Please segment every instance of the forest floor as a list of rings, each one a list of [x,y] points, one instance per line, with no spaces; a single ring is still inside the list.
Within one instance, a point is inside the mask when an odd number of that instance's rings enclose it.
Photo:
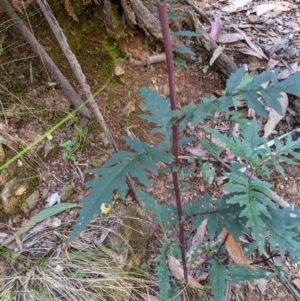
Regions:
[[[134,64],[146,60],[147,56],[159,54],[163,49],[162,45],[136,28],[129,28],[125,23],[123,31],[110,37],[105,31],[98,5],[89,6],[80,14],[78,24],[71,20],[58,1],[53,1],[53,8],[61,18],[63,27],[93,91],[97,91],[115,71],[117,65],[122,74],[115,76],[104,91],[95,98],[120,150],[126,148],[122,136],[136,137],[153,146],[160,140],[158,136],[148,134],[152,127],[137,116],[144,113],[140,105],[142,100],[139,91],[141,87],[149,87],[167,99],[169,95],[166,62],[138,66]],[[0,233],[4,239],[45,208],[45,201],[54,193],[59,192],[63,201],[75,204],[89,192],[83,183],[93,177],[88,170],[101,166],[113,152],[103,131],[95,119],[77,114],[34,147],[27,154],[0,171],[0,193],[7,188],[16,192],[6,204],[0,204]],[[0,138],[4,139],[0,152],[0,165],[12,158],[21,149],[33,142],[73,110],[70,102],[53,80],[17,30],[8,26],[9,18],[2,12],[0,19]],[[254,74],[279,67],[281,80],[298,70],[299,54],[300,11],[295,1],[280,2],[286,9],[269,9],[260,15],[254,8],[263,1],[247,2],[242,5],[235,1],[228,3],[211,1],[200,4],[212,20],[222,19],[223,28],[219,39],[226,52],[239,67],[246,64],[250,73]],[[209,65],[209,58],[206,52],[192,40],[186,41],[196,53],[196,57],[185,67],[177,68],[176,77],[178,104],[183,107],[190,103],[198,104],[201,97],[208,97],[213,94],[218,95],[225,87],[226,79],[221,71]],[[219,179],[225,169],[215,161],[216,176],[210,185],[206,183],[196,163],[203,151],[195,141],[180,150],[181,166],[192,171],[192,175],[184,179],[191,187],[183,191],[182,200],[187,203],[207,192],[213,197],[218,198],[222,195]],[[83,94],[61,53],[51,32],[37,6],[29,6],[31,14],[28,19],[35,35],[79,93]],[[274,277],[263,284],[257,283],[232,288],[231,300],[297,300],[278,278]],[[273,169],[271,182],[277,194],[300,209],[300,189],[299,166],[284,165],[285,177]],[[273,132],[271,136],[298,128],[300,121],[300,99],[289,97],[289,110]],[[167,183],[171,179],[162,175],[156,178],[150,177],[152,187],[148,191],[162,204],[174,204],[175,200]],[[140,263],[146,263],[149,272],[156,266],[152,259],[156,256],[163,235],[151,221],[151,215],[144,218],[149,222],[151,235],[146,254]],[[286,257],[281,265],[295,289],[300,289],[298,271]],[[3,258],[0,274],[9,274],[12,270],[12,265]],[[78,212],[74,209],[67,217],[61,214],[59,218],[69,220],[69,227]],[[203,295],[194,294],[194,300],[212,297],[208,288]],[[24,242],[17,239],[10,249],[20,251]],[[230,132],[230,124],[221,124],[218,129],[224,133]],[[124,203],[126,207],[137,206],[129,196]],[[194,129],[199,137],[204,138],[205,134],[199,126]],[[261,133],[266,121],[259,117],[258,122]],[[246,117],[247,109],[241,108],[240,112]],[[239,30],[234,30],[229,24],[236,24]],[[189,157],[193,157],[197,160],[190,164]],[[97,30],[92,26],[100,26],[102,31]],[[187,130],[184,134],[188,136],[193,134]],[[85,34],[77,37],[80,30]],[[34,199],[27,204],[29,196]],[[68,152],[68,141],[72,141]],[[244,33],[248,38],[243,38]]]

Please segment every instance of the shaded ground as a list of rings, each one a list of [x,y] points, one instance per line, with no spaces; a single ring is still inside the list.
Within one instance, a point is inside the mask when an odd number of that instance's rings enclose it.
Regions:
[[[162,51],[162,46],[151,39],[145,37],[143,32],[124,26],[126,30],[121,34],[110,39],[105,34],[94,29],[89,32],[89,28],[95,20],[101,20],[101,14],[97,12],[93,6],[88,8],[81,14],[82,20],[78,25],[69,20],[59,4],[55,1],[54,6],[63,17],[65,27],[73,48],[86,74],[93,91],[97,90],[114,70],[115,65],[119,65],[125,70],[125,74],[114,78],[107,88],[96,100],[120,148],[125,148],[120,136],[124,135],[136,137],[152,145],[157,142],[158,137],[148,135],[150,126],[136,117],[141,114],[139,90],[143,85],[155,90],[167,98],[168,92],[166,67],[164,63],[138,67],[120,63],[119,58],[125,58],[130,62],[143,60],[147,55],[156,54]],[[1,232],[6,232],[8,227],[19,228],[28,219],[44,209],[44,200],[53,193],[68,188],[68,202],[76,202],[87,192],[82,183],[90,178],[88,168],[101,166],[112,152],[107,140],[98,124],[94,121],[78,115],[54,132],[52,139],[46,140],[34,147],[27,161],[21,159],[22,167],[8,168],[14,176],[2,179],[1,185],[15,176],[26,186],[22,199],[10,213],[1,214]],[[7,16],[0,14],[0,26],[3,34],[0,77],[1,122],[13,141],[20,139],[26,146],[65,116],[71,109],[69,102],[58,87],[52,88],[52,82],[38,58],[34,58],[28,46],[15,30],[6,27]],[[241,11],[234,15],[234,24],[243,24],[246,32],[250,27],[252,37],[266,53],[273,57],[268,62],[257,58],[258,51],[246,45],[238,45],[239,41],[235,41],[231,44],[226,44],[225,49],[239,65],[248,61],[250,72],[261,71],[277,59],[277,66],[282,65],[281,73],[297,69],[299,40],[297,32],[288,19],[298,20],[300,14],[298,9],[274,17],[270,16],[263,27],[260,20],[255,22]],[[177,95],[179,104],[183,106],[191,102],[198,103],[200,96],[208,96],[224,89],[224,78],[219,71],[211,67],[204,73],[209,59],[198,45],[195,50],[203,57],[202,61],[196,59],[186,68],[181,67],[176,74]],[[262,295],[256,285],[232,289],[232,300],[295,300],[276,277],[268,282],[266,291]],[[299,208],[299,166],[285,166],[286,176],[284,177],[274,171],[271,182],[279,195]],[[207,190],[213,197],[219,197],[222,193],[216,179],[209,187],[205,182],[199,171],[199,167],[182,158],[181,165],[190,169],[196,174],[186,179],[193,189],[183,191],[183,201],[188,202],[201,196]],[[56,56],[55,59],[61,69],[65,71],[72,84],[76,86],[76,82],[70,72],[67,64],[58,53],[58,48],[42,16],[39,14],[34,17],[34,32],[48,51]],[[161,203],[173,203],[172,195],[166,184],[169,178],[162,176],[152,180],[151,192]],[[299,126],[299,99],[292,99],[289,109],[297,114],[288,114],[275,129],[280,133]],[[223,4],[206,3],[203,8],[214,5],[210,17],[222,15],[224,29],[222,34],[233,34],[232,29],[227,25],[233,23],[232,14],[222,13]],[[162,234],[156,232],[157,228],[153,225],[151,229],[152,234],[147,262],[150,269],[154,266],[152,259],[156,254]],[[70,158],[62,159],[65,149],[58,144],[70,140],[81,145],[74,153],[78,164],[74,164]],[[25,212],[20,209],[22,201],[34,191],[38,192],[39,200],[32,210]],[[287,260],[285,264],[289,275],[289,281],[298,277],[297,272]],[[197,141],[188,147],[181,149],[180,156],[191,156],[189,149],[197,148]],[[11,158],[14,152],[4,144],[5,159]],[[217,176],[221,176],[224,169],[215,162]],[[273,41],[274,36],[266,36],[270,28],[275,32],[277,40]],[[244,49],[252,50],[256,56],[247,56]],[[106,37],[105,43],[98,42],[102,34]],[[81,29],[84,33],[84,37],[75,36]],[[195,129],[199,136],[203,134],[200,127]],[[211,297],[208,289],[202,297]],[[269,39],[277,46],[270,48]],[[97,53],[100,48],[105,48],[106,52]],[[228,125],[222,125],[224,130],[228,131]],[[291,33],[295,39],[295,43],[291,42]],[[75,46],[83,40],[85,45]],[[79,129],[84,133],[76,136]],[[281,23],[282,29],[278,27],[276,22]],[[237,50],[245,54],[236,55]],[[201,295],[195,295],[195,300],[199,299]],[[45,155],[47,148],[51,151]]]

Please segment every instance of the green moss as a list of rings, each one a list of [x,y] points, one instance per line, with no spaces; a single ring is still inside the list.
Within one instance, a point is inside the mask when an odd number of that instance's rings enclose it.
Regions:
[[[114,71],[115,66],[118,62],[118,58],[126,56],[120,51],[115,38],[121,35],[121,29],[124,33],[124,26],[122,23],[116,6],[112,6],[113,10],[113,16],[114,24],[117,24],[112,31],[108,33],[101,16],[103,9],[102,5],[99,6],[95,5],[83,6],[79,0],[72,3],[73,10],[80,22],[73,21],[68,15],[62,0],[54,0],[49,4],[53,10],[56,17],[68,40],[69,45],[77,58],[90,83],[97,83],[100,87]],[[51,39],[51,56],[55,62],[67,77],[73,80],[75,78],[64,55],[55,39]],[[35,29],[41,33],[38,34],[42,39],[46,39],[45,31],[50,31],[44,27],[45,23]],[[118,85],[119,81],[115,81],[112,85]]]

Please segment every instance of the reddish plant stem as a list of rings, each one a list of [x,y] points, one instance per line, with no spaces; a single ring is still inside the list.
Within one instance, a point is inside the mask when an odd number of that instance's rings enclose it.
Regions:
[[[168,20],[167,7],[166,0],[163,0],[157,4],[160,22],[162,31],[164,46],[166,57],[168,74],[171,108],[171,110],[177,110],[176,99],[176,95],[175,82],[173,60],[173,56],[171,44],[171,40],[169,27]],[[174,156],[175,160],[175,167],[172,167],[172,174],[174,186],[176,203],[178,215],[179,223],[179,241],[181,252],[182,262],[184,273],[184,278],[188,284],[188,273],[186,263],[186,254],[184,238],[184,230],[183,215],[178,176],[177,167],[178,169],[178,124],[172,125],[172,152]]]

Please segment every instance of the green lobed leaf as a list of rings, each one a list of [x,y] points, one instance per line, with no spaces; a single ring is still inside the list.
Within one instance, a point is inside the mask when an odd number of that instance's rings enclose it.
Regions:
[[[256,92],[257,90],[253,91],[241,91],[240,93],[242,96],[244,100],[245,98],[247,105],[247,107],[254,109],[256,113],[257,113],[266,119],[269,119],[269,114],[266,110],[265,106],[258,100],[261,96],[261,95]]]
[[[189,48],[185,46],[180,46],[182,47],[173,47],[172,50],[173,51],[180,53],[188,54],[191,55],[195,55],[195,53]]]
[[[252,179],[248,180],[246,176],[241,173],[237,171],[228,175],[229,179],[235,182],[224,184],[223,189],[232,193],[230,197],[227,201],[228,204],[240,204],[241,210],[239,217],[241,218],[245,217],[246,221],[245,226],[252,231],[256,239],[258,248],[261,255],[263,250],[265,238],[265,230],[266,226],[264,222],[263,217],[270,217],[270,213],[269,211],[274,205],[270,199],[270,193],[268,189],[271,185],[269,183],[262,181],[258,179]]]
[[[174,226],[178,223],[177,212],[177,208],[173,205],[169,205],[169,206],[158,204],[156,200],[150,195],[146,193],[140,189],[137,189],[137,192],[141,199],[145,205],[145,208],[152,211],[154,219],[153,222],[157,224],[161,224],[165,230],[167,230]],[[164,222],[166,224],[163,226]]]
[[[226,286],[226,282],[227,274],[225,266],[219,262],[215,260],[210,260],[211,267],[209,271],[209,275],[213,293],[215,301],[226,301],[225,292]]]
[[[156,165],[152,160],[157,160],[170,163],[173,161],[173,156],[163,151],[160,144],[152,148],[145,143],[131,138],[125,137],[124,140],[134,149],[140,153],[121,152],[116,154],[113,154],[104,167],[91,170],[94,173],[100,176],[100,177],[86,183],[87,186],[91,188],[89,195],[81,200],[83,206],[80,210],[70,239],[73,240],[78,236],[80,232],[84,231],[89,221],[93,219],[95,215],[100,213],[100,208],[103,203],[111,204],[114,192],[115,190],[124,201],[127,187],[126,178],[127,174],[129,174],[145,186],[150,186],[150,185],[145,168],[157,175]]]
[[[201,36],[201,35],[195,32],[191,31],[178,31],[170,33],[174,36],[178,36],[191,37],[197,37]]]
[[[277,80],[275,75],[273,72],[269,72],[265,71],[253,77],[253,80],[248,82],[247,86],[246,84],[246,89],[249,90],[259,90],[263,89],[262,85],[270,81],[276,84],[277,82]]]
[[[195,109],[193,113],[192,126],[194,126],[196,125],[205,118],[207,117],[207,116],[211,111],[214,106],[215,105],[210,102],[203,102]]]
[[[232,74],[231,75],[227,82],[227,86],[226,90],[225,95],[233,95],[241,83],[244,77],[245,72],[245,68],[243,67],[239,69],[234,73]]]
[[[145,99],[141,105],[151,113],[151,115],[139,115],[139,117],[148,121],[156,124],[161,127],[151,131],[153,133],[158,131],[163,134],[166,138],[168,142],[169,147],[171,148],[171,140],[172,142],[171,133],[171,129],[169,125],[171,118],[166,115],[171,111],[170,106],[170,101],[163,98],[156,92],[146,87],[142,87],[140,90],[140,95]]]
[[[201,167],[201,172],[204,178],[204,179],[209,185],[212,184],[212,183],[214,179],[216,174],[214,166],[209,162],[205,162]]]
[[[173,59],[174,62],[180,66],[182,66],[186,68],[188,68],[186,61],[183,59],[177,57]]]
[[[300,97],[300,84],[299,86],[300,80],[300,73],[298,70],[297,72],[287,79],[283,81],[278,83],[278,88],[283,92],[284,92],[295,95],[295,96]]]
[[[158,277],[160,301],[167,301],[170,288],[170,273],[165,259],[167,255],[165,250],[159,250],[161,251],[161,255],[154,260],[158,262],[158,264],[156,269],[156,273]]]
[[[243,137],[247,142],[251,149],[255,149],[257,147],[263,142],[263,138],[259,137],[258,132],[259,134],[259,131],[256,118],[254,118],[251,122],[246,129],[243,129],[242,134]]]
[[[230,109],[229,108],[233,106],[233,97],[230,95],[225,95],[221,96],[218,100],[218,101],[220,105],[220,110],[224,112],[226,112]]]
[[[273,208],[269,210],[270,214],[270,218],[264,217],[263,216],[263,220],[270,232],[270,247],[271,251],[279,249],[281,256],[284,256],[286,251],[288,252],[291,259],[295,262],[299,261],[300,257],[299,251],[300,247],[300,243],[293,239],[299,234],[300,224],[300,210],[293,209],[293,206],[287,208],[281,209],[273,209]]]
[[[222,148],[215,144],[210,142],[211,141],[207,139],[203,139],[202,142],[202,146],[203,148],[208,150],[213,156],[218,158],[220,155],[222,151]]]
[[[257,279],[266,278],[274,276],[274,273],[271,273],[268,271],[260,269],[251,269],[244,266],[239,266],[235,264],[234,264],[228,268],[227,273],[228,277],[232,279],[233,282],[239,285],[243,282],[246,281],[252,282]]]
[[[274,86],[270,86],[270,87],[261,90],[260,92],[267,105],[272,108],[276,111],[279,113],[277,114],[283,115],[282,107],[278,100],[278,98],[282,97],[280,91],[281,93],[280,88]]]

